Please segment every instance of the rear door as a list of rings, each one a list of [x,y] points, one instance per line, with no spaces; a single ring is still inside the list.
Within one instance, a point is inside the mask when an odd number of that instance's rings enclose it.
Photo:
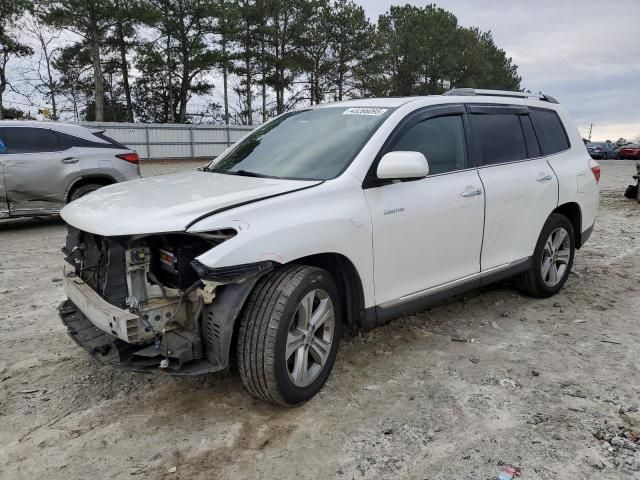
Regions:
[[[526,259],[532,255],[541,230],[548,217],[558,204],[558,182],[554,172],[541,152],[529,114],[529,109],[524,107],[468,105],[468,111],[474,142],[474,152],[478,165],[478,171],[486,193],[486,206],[481,263],[482,271],[505,266],[511,263]]]
[[[65,194],[70,173],[77,170],[78,159],[67,150],[61,138],[57,133],[46,127],[3,127],[3,139],[8,152],[2,157],[5,190],[10,214],[27,214],[50,213],[59,210],[65,202]]]

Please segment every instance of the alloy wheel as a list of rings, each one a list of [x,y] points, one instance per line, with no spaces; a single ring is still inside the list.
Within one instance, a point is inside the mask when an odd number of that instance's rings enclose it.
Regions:
[[[560,227],[552,231],[545,244],[542,257],[541,268],[542,279],[548,287],[553,287],[560,283],[564,277],[568,267],[571,256],[571,246],[569,234],[565,228]]]
[[[328,293],[321,289],[315,289],[305,295],[298,306],[291,322],[287,338],[285,357],[290,380],[298,387],[306,387],[314,381],[323,369],[329,356],[334,339],[335,321],[335,314],[333,304]]]

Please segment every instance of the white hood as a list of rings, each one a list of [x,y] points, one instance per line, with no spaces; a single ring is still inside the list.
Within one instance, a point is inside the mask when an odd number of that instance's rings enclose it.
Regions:
[[[110,185],[77,200],[62,209],[61,216],[69,224],[81,230],[103,236],[115,236],[184,231],[190,223],[202,216],[241,204],[319,184],[319,181],[286,180],[221,174],[194,170],[170,175],[164,175]]]

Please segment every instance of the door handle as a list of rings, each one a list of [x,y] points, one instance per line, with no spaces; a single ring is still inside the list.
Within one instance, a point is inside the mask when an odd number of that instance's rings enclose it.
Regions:
[[[537,179],[535,179],[539,182],[542,182],[552,180],[553,178],[554,177],[550,174],[539,173]]]
[[[461,193],[461,196],[465,198],[476,196],[478,196],[482,194],[482,190],[480,189],[476,189],[474,190],[465,190],[465,191]]]
[[[68,157],[61,160],[61,163],[66,164],[73,164],[78,162],[79,160],[78,158],[72,157]]]

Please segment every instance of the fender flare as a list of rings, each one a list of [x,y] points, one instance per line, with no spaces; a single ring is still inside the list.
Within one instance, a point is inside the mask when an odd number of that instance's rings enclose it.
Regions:
[[[201,331],[205,349],[205,356],[209,362],[224,369],[229,367],[229,355],[236,321],[249,295],[260,277],[254,277],[244,282],[239,284],[229,284],[218,287],[214,301],[210,304],[203,306]]]

